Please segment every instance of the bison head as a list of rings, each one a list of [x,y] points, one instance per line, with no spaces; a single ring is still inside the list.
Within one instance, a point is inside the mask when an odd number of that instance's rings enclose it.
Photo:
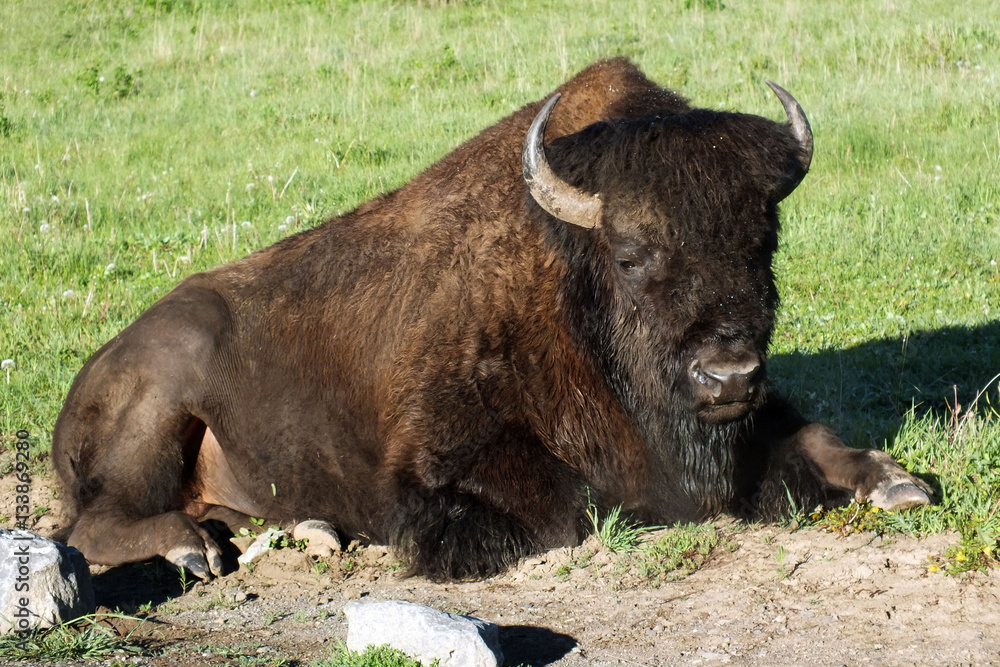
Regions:
[[[639,118],[598,123],[552,143],[548,151],[561,176],[550,166],[543,143],[544,128],[559,95],[550,98],[532,123],[523,152],[523,174],[533,199],[549,214],[589,237],[598,252],[598,285],[607,290],[615,326],[605,342],[620,359],[614,374],[624,375],[622,392],[647,405],[657,396],[684,397],[702,422],[721,424],[741,418],[761,402],[764,363],[778,298],[770,262],[777,247],[777,204],[795,188],[808,170],[812,153],[812,134],[801,107],[785,90],[769,82],[784,106],[789,122],[785,126],[757,116],[692,108]]]

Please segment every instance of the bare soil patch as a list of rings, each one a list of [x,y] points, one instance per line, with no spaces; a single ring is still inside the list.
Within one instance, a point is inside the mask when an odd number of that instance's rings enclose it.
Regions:
[[[110,621],[118,632],[159,653],[152,657],[118,657],[140,665],[203,665],[305,663],[328,655],[347,632],[341,609],[347,601],[361,597],[409,600],[499,623],[508,665],[857,665],[984,665],[1000,663],[1000,575],[996,571],[952,576],[927,571],[928,555],[940,553],[957,538],[941,534],[921,540],[860,534],[843,537],[813,529],[755,528],[730,522],[724,529],[731,548],[717,548],[702,569],[682,579],[658,584],[644,583],[626,564],[626,557],[602,550],[593,538],[577,548],[556,550],[527,560],[506,574],[483,581],[441,584],[404,576],[395,557],[381,547],[352,546],[351,550],[320,561],[288,548],[267,553],[255,566],[207,583],[195,582],[183,591],[179,577],[160,562],[116,568],[92,567],[98,603],[106,612],[116,609],[148,619],[138,630],[123,621]],[[38,506],[54,505],[48,485],[41,479],[32,492]],[[12,513],[8,479],[0,478],[0,515]],[[50,533],[61,519],[52,511],[38,518],[36,531]]]

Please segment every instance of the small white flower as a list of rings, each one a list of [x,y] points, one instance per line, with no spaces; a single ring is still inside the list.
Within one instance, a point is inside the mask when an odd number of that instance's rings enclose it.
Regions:
[[[115,268],[115,264],[113,263],[109,263],[106,267],[104,271],[104,276],[108,276],[111,272],[113,272]]]
[[[250,228],[252,225],[250,221],[244,221],[242,222],[241,223],[241,227],[246,228]]]
[[[285,221],[284,221],[286,225],[290,224],[294,222],[295,218],[293,215],[290,215],[286,217]]]
[[[22,213],[27,213],[31,211],[30,207],[25,207],[22,209]]]
[[[186,255],[183,255],[178,258],[182,263],[189,263],[190,261],[190,256]]]
[[[256,97],[258,94],[257,90],[251,90],[250,92],[250,96],[252,97]]]
[[[49,232],[51,228],[49,224],[47,222],[43,222],[39,227],[39,232],[43,234],[45,234]]]
[[[105,80],[106,79],[102,76],[100,76],[98,80],[100,81],[98,82],[104,82]]]
[[[255,187],[255,183],[248,183],[246,186],[246,190],[249,192],[251,190]]]
[[[412,84],[410,87],[410,90],[416,90],[417,87],[416,84]]]
[[[10,370],[15,367],[15,362],[11,359],[4,359],[0,364],[0,369],[5,370],[7,377],[7,385],[10,381]]]
[[[285,231],[288,229],[287,225],[283,224],[281,224],[277,227],[278,231]]]
[[[74,290],[70,289],[68,289],[64,291],[62,295],[64,299],[72,298],[75,294]]]
[[[53,203],[59,203],[60,201],[59,197],[55,195],[53,195],[50,201]]]
[[[942,167],[939,165],[935,165],[935,170],[939,172],[942,171]]]
[[[271,183],[275,182],[274,181],[274,179],[273,175],[269,175],[268,177],[268,181]]]

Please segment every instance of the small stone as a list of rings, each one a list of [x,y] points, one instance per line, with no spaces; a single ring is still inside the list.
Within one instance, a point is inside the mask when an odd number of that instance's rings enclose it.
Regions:
[[[0,588],[0,635],[54,626],[94,612],[95,604],[89,568],[82,554],[77,550],[28,531],[0,529],[0,581],[5,582]]]
[[[248,564],[253,562],[270,549],[272,541],[277,540],[286,535],[285,531],[278,529],[272,527],[257,537],[256,539],[237,560],[242,564]]]
[[[237,589],[228,589],[225,594],[227,600],[234,603],[241,603],[246,601],[247,597],[246,593],[241,590]]]
[[[425,664],[438,660],[441,667],[497,667],[503,663],[503,656],[499,641],[499,628],[495,624],[471,617],[445,613],[426,606],[404,601],[366,601],[351,601],[343,607],[348,623],[347,647],[352,651],[363,652],[367,646],[385,644],[415,658]]]

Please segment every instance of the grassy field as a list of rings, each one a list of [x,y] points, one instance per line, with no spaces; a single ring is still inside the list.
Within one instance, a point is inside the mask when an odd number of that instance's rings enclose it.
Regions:
[[[1000,531],[1000,418],[997,414],[1000,349],[1000,13],[992,0],[969,0],[960,12],[943,0],[849,0],[838,2],[715,0],[546,2],[336,2],[272,0],[9,0],[0,5],[0,277],[0,357],[15,364],[0,373],[0,465],[9,471],[15,431],[30,430],[36,459],[49,448],[51,428],[70,383],[88,356],[186,275],[242,256],[401,184],[464,139],[553,87],[598,57],[629,55],[654,79],[687,95],[695,104],[783,117],[764,81],[771,78],[793,91],[811,120],[817,148],[811,174],[784,206],[784,231],[777,266],[783,302],[770,362],[773,381],[811,417],[830,424],[854,445],[884,447],[940,489],[940,505],[888,520],[906,531],[961,529],[971,544],[992,548]]]

